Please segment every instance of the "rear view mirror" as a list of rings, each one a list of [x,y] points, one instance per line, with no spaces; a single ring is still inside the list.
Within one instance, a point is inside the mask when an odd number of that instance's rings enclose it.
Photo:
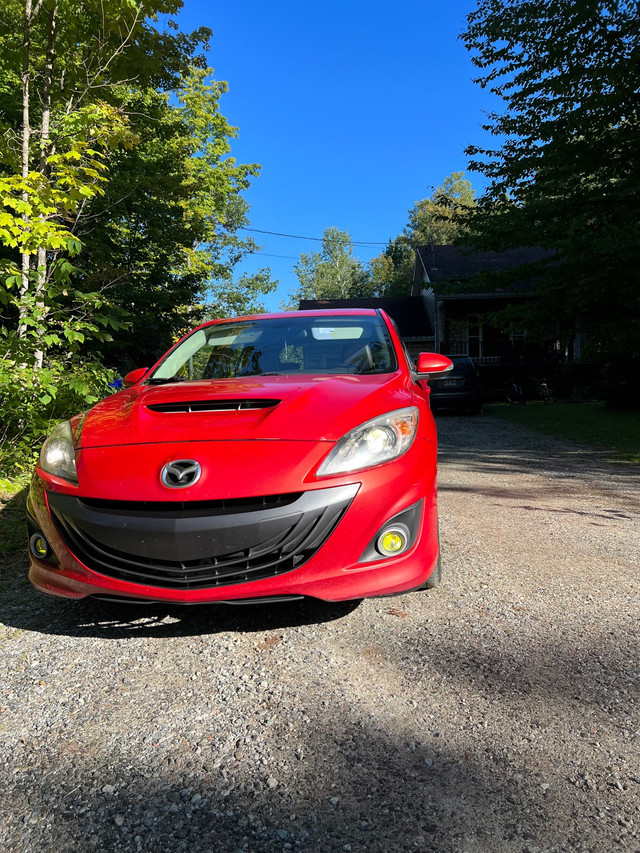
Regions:
[[[420,353],[418,357],[417,366],[417,373],[421,376],[427,376],[436,373],[445,373],[449,371],[453,368],[453,362],[447,357],[437,353]]]
[[[138,368],[130,372],[124,377],[123,382],[124,387],[129,387],[139,382],[148,371],[149,369],[147,366],[142,368]]]

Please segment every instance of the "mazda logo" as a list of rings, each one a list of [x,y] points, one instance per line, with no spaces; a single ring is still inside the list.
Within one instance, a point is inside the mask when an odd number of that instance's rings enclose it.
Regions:
[[[200,478],[202,471],[200,464],[194,460],[183,459],[170,462],[163,467],[161,474],[161,480],[164,485],[169,488],[184,488],[195,484]]]

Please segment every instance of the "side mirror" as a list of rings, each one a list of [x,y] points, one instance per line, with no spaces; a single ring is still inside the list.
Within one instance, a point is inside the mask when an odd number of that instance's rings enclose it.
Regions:
[[[453,368],[453,362],[446,356],[436,353],[420,353],[418,357],[417,366],[417,372],[420,377],[425,378],[434,373],[445,373],[449,371]]]
[[[147,367],[143,367],[141,368],[137,368],[130,372],[124,377],[123,382],[124,387],[129,387],[139,382],[144,376],[148,372],[149,368]]]

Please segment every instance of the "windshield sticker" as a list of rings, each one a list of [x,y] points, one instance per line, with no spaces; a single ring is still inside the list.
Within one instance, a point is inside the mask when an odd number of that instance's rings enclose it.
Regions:
[[[363,335],[363,327],[334,327],[318,326],[311,329],[314,340],[357,340]]]

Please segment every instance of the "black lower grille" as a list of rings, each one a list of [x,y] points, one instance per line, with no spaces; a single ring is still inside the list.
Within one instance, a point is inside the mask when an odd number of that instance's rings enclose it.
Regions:
[[[53,492],[47,493],[51,514],[62,537],[73,554],[89,569],[109,577],[134,583],[181,590],[219,587],[272,577],[299,568],[315,554],[335,528],[353,499],[358,487],[354,485],[304,492],[298,495],[272,496],[253,501],[161,503],[85,500]]]

